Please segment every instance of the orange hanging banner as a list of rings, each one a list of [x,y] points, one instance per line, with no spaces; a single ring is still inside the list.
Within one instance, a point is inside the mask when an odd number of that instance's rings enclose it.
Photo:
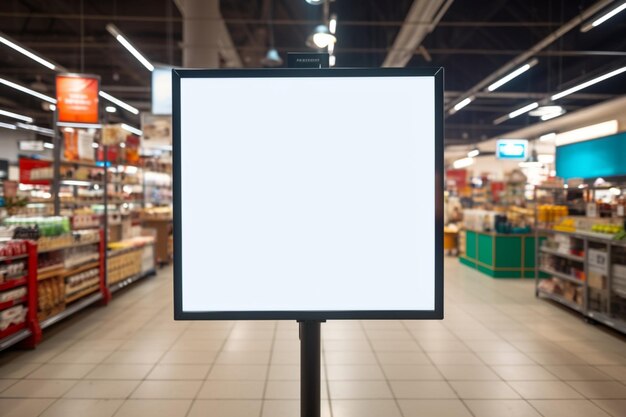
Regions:
[[[94,75],[74,74],[62,74],[56,77],[57,108],[58,116],[58,122],[65,123],[78,123],[97,124],[99,121],[98,101],[99,87],[99,77]]]

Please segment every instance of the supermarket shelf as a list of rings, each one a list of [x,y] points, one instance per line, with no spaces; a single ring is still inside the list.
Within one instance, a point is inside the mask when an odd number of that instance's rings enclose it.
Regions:
[[[69,270],[73,270],[84,265],[88,263],[98,262],[99,260],[99,253],[95,253],[92,255],[98,255],[98,256],[94,258],[93,256],[88,259],[82,261],[77,263],[70,266],[69,267],[65,266],[65,268]]]
[[[53,268],[46,269],[46,270],[41,272],[37,271],[37,280],[39,281],[58,276],[62,274],[64,270],[64,266],[62,265],[58,265]]]
[[[95,162],[87,161],[70,161],[62,160],[61,159],[60,164],[66,166],[79,166],[83,167],[99,169],[103,169],[104,171],[104,166],[97,166]]]
[[[84,264],[80,267],[66,270],[63,274],[64,277],[75,275],[88,270],[97,268],[101,265],[99,261],[90,261],[92,262],[88,264]]]
[[[584,285],[584,281],[581,280],[576,278],[569,274],[558,272],[548,268],[540,267],[539,269],[540,271],[545,273],[576,284],[579,285]]]
[[[66,297],[65,300],[66,303],[70,303],[82,298],[94,292],[99,290],[99,283],[96,284],[91,286],[77,292],[75,292]]]
[[[576,255],[564,253],[558,251],[543,247],[541,247],[540,250],[541,252],[568,259],[580,262],[584,262],[584,257]]]
[[[0,285],[0,291],[3,291],[27,284],[27,280],[26,276],[24,276],[18,279],[13,279],[8,281],[1,284]]]
[[[15,326],[22,326],[22,329],[17,331],[9,336],[0,339],[0,351],[1,351],[29,337],[33,333],[28,329],[24,328],[25,324],[21,322],[21,324]]]
[[[59,313],[40,322],[40,327],[44,329],[72,315],[96,302],[103,298],[102,292],[97,292],[90,296],[88,296],[68,307],[66,309]]]
[[[621,320],[612,318],[602,313],[593,311],[589,311],[588,314],[589,317],[601,323],[619,331],[626,334],[626,322]]]
[[[537,291],[539,295],[557,302],[562,304],[578,312],[582,313],[582,307],[574,302],[566,299],[559,295],[538,289]]]
[[[60,180],[60,185],[67,186],[89,186],[97,184],[98,185],[103,185],[104,183],[103,181],[99,181],[88,179],[77,179],[68,178]],[[77,184],[74,182],[78,182],[82,184]]]
[[[0,262],[5,261],[11,261],[26,258],[28,257],[28,254],[19,254],[21,255],[10,256],[6,256],[0,257]]]
[[[17,299],[3,302],[0,302],[0,310],[3,310],[28,301],[27,295]]]
[[[76,242],[69,245],[66,245],[55,248],[38,251],[38,253],[44,253],[63,250],[66,249],[83,246],[95,244],[99,244],[99,241],[95,241],[91,242]],[[79,230],[81,230],[88,229],[86,228],[82,229]]]
[[[153,268],[147,271],[128,278],[124,279],[113,284],[109,288],[111,293],[115,292],[139,280],[156,274],[156,269]]]
[[[618,246],[626,247],[626,240],[615,240],[608,238],[598,237],[599,234],[591,233],[571,232],[555,230],[554,229],[538,228],[537,231],[539,233],[564,234],[575,238],[582,239],[587,239],[591,241]]]

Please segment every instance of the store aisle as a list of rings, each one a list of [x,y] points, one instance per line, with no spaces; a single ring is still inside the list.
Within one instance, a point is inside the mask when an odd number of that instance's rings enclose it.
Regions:
[[[456,259],[446,259],[446,320],[429,322],[330,322],[323,325],[323,414],[336,417],[391,417],[398,416],[479,417],[534,416],[559,417],[626,416],[626,342],[601,328],[586,324],[576,315],[533,297],[532,282],[493,280],[460,265]],[[163,269],[157,276],[128,289],[107,308],[92,308],[46,333],[45,341],[34,351],[0,353],[0,416],[194,417],[299,416],[299,346],[296,322],[176,322],[172,321],[171,269]]]

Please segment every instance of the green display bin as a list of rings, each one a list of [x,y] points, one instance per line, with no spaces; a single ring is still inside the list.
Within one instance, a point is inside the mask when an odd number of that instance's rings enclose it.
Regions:
[[[478,270],[483,273],[494,278],[534,278],[535,258],[535,236],[531,234],[501,234],[490,232],[483,232],[466,230],[465,252],[459,259],[461,263]]]

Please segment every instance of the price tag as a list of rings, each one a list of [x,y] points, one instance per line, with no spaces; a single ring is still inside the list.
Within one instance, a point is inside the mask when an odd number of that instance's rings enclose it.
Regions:
[[[623,217],[625,215],[624,212],[624,205],[621,205],[621,204],[617,206],[617,216]]]
[[[597,204],[594,202],[590,203],[587,203],[586,212],[587,217],[598,217],[597,214]]]

